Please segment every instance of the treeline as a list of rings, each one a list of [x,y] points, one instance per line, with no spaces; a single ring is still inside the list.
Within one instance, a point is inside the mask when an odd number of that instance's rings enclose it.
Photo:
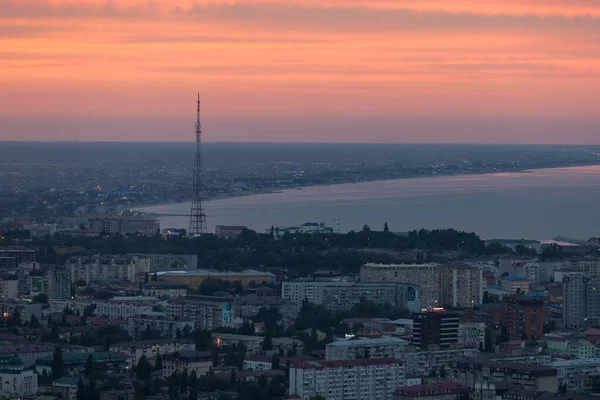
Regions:
[[[248,229],[237,237],[228,239],[210,235],[194,238],[163,239],[159,234],[151,237],[112,235],[108,237],[76,237],[61,235],[43,238],[36,238],[29,242],[19,242],[8,239],[0,240],[0,246],[20,244],[37,250],[37,259],[40,263],[59,264],[66,262],[66,252],[81,255],[143,253],[198,254],[199,268],[209,268],[235,270],[249,268],[286,268],[301,275],[317,269],[335,269],[344,272],[355,272],[366,262],[396,262],[445,261],[444,257],[475,256],[490,256],[507,253],[511,250],[497,243],[486,246],[485,242],[474,233],[447,229],[410,231],[406,234],[394,234],[386,227],[381,231],[375,231],[366,226],[361,231],[344,234],[275,234],[260,234]],[[364,251],[380,249],[387,251]]]

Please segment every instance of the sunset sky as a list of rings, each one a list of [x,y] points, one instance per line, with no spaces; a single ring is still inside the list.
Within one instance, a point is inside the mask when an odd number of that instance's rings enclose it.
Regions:
[[[97,0],[0,0],[0,140],[193,141],[196,92],[201,92],[204,139],[211,141],[359,142],[600,143],[600,1],[594,0]]]

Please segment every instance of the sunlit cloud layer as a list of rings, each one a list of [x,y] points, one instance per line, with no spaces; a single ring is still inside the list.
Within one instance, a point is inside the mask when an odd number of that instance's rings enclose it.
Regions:
[[[210,140],[265,141],[514,142],[600,143],[600,123],[596,121],[600,100],[600,2],[593,0],[280,0],[199,1],[185,0],[158,1],[134,0],[0,0],[0,122],[0,140],[192,140],[195,92],[202,92],[206,137]]]

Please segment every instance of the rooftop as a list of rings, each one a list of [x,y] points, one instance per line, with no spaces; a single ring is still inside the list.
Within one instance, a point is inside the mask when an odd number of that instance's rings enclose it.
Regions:
[[[406,341],[398,338],[392,337],[383,337],[379,338],[365,338],[344,340],[340,340],[327,344],[327,347],[343,347],[366,346],[373,346],[389,344],[390,345],[406,345],[409,343]]]
[[[523,277],[512,275],[509,275],[499,278],[503,280],[518,281],[526,281],[527,279]]]
[[[400,388],[395,391],[394,394],[405,396],[415,397],[434,396],[438,394],[442,395],[452,393],[459,393],[473,390],[470,387],[461,385],[451,382],[440,382],[442,383],[437,383],[418,385]]]
[[[327,368],[350,367],[370,366],[379,365],[393,365],[391,364],[403,365],[400,360],[393,358],[381,358],[377,359],[366,359],[344,360],[327,361],[323,360],[312,360],[299,362],[293,365],[295,368],[302,369],[314,369]]]
[[[155,273],[159,276],[193,276],[216,277],[221,277],[225,276],[229,277],[244,276],[264,276],[275,277],[275,275],[271,273],[267,272],[263,272],[251,269],[238,272],[231,271],[219,272],[197,269],[199,270],[192,270],[160,271]]]
[[[72,365],[85,364],[89,356],[91,356],[94,362],[124,362],[126,358],[122,355],[117,353],[107,352],[94,352],[92,353],[67,353],[62,355],[63,361],[65,365]],[[45,357],[39,358],[36,362],[36,364],[43,365],[51,365],[53,360],[53,354]]]
[[[588,358],[586,359],[581,359],[565,360],[555,361],[549,364],[552,367],[558,368],[573,367],[589,365],[600,365],[600,358]]]

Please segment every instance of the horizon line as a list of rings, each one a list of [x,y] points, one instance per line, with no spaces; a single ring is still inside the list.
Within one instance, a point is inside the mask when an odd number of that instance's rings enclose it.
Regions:
[[[563,143],[518,143],[512,142],[504,143],[464,142],[338,142],[334,141],[328,142],[310,142],[288,141],[202,141],[203,144],[207,143],[214,144],[279,144],[302,145],[310,144],[325,145],[440,145],[444,146],[465,145],[504,146],[568,146],[572,147],[585,146],[600,146],[600,143],[579,143],[575,144]],[[113,141],[91,140],[0,140],[0,144],[17,144],[38,143],[42,144],[46,143],[85,144],[183,144],[185,143],[194,144],[196,141]]]

